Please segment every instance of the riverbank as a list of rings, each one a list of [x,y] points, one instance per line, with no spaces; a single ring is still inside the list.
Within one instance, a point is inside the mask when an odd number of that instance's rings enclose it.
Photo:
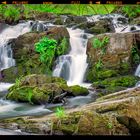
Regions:
[[[132,88],[127,90],[114,93],[97,99],[95,102],[84,105],[82,107],[72,108],[74,109],[65,110],[66,117],[59,118],[54,113],[50,115],[46,115],[41,117],[27,117],[18,117],[11,119],[0,120],[0,125],[4,128],[12,128],[12,126],[16,124],[18,128],[26,132],[39,133],[39,134],[50,135],[58,135],[63,134],[63,135],[67,134],[76,135],[127,135],[135,135],[139,134],[140,130],[140,116],[139,110],[140,98],[140,87],[135,87],[137,88]]]

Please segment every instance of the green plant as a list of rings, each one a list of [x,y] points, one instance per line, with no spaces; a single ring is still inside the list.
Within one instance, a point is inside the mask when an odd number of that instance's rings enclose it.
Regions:
[[[92,43],[93,48],[101,48],[108,44],[109,40],[109,37],[106,37],[106,36],[101,40],[97,38],[94,38],[93,41],[93,45]]]
[[[19,19],[20,15],[20,13],[19,8],[12,6],[10,6],[10,5],[6,7],[3,11],[3,15],[5,19],[13,19],[15,21]]]
[[[15,83],[16,87],[19,87],[20,85],[21,80],[23,79],[23,75],[21,75],[21,76],[15,79]]]
[[[53,59],[55,55],[55,52],[57,41],[53,39],[48,39],[47,37],[43,37],[43,38],[38,41],[40,42],[35,43],[35,51],[39,53],[40,53],[40,61],[46,64],[47,64],[48,68],[50,68],[52,64]]]
[[[33,93],[33,91],[32,90],[28,90],[28,96],[27,96],[29,103],[33,104],[31,100]]]
[[[112,129],[113,128],[113,124],[110,122],[107,123],[107,128],[110,129]]]
[[[61,42],[61,43],[57,48],[56,52],[58,56],[64,54],[66,50],[67,43],[67,39],[64,37]]]
[[[123,10],[124,14],[128,15],[129,18],[136,17],[138,14],[139,16],[140,11],[140,7],[137,5],[134,6],[130,5],[126,5],[122,7],[122,12]]]
[[[63,107],[57,107],[56,110],[55,115],[56,113],[56,116],[60,119],[66,117],[66,115],[65,111]]]
[[[95,62],[95,66],[96,70],[100,70],[103,66],[103,64],[100,58],[96,64]]]
[[[132,60],[134,64],[139,64],[140,63],[140,59],[139,52],[137,48],[137,46],[133,46],[131,50]]]
[[[92,44],[93,48],[101,48],[101,53],[104,54],[106,53],[106,47],[104,47],[108,44],[109,40],[109,37],[106,36],[101,40],[97,38],[94,38],[92,43],[94,44]]]

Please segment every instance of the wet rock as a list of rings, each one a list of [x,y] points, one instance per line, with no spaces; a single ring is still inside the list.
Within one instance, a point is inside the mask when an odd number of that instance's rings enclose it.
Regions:
[[[38,75],[36,74],[32,74],[34,75],[29,75],[22,78],[8,90],[10,91],[7,95],[6,97],[7,99],[16,101],[21,102],[28,102],[32,104],[37,104],[56,103],[62,103],[66,102],[64,100],[65,97],[70,97],[74,96],[85,95],[89,93],[87,89],[79,86],[76,86],[68,87],[65,80],[61,78],[57,77],[50,77],[42,74]]]

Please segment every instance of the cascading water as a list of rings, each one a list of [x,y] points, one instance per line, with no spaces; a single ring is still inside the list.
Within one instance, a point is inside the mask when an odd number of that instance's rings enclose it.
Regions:
[[[62,77],[66,80],[67,80],[68,85],[81,85],[83,84],[84,76],[85,73],[88,65],[87,60],[86,48],[87,44],[87,38],[92,35],[90,35],[83,32],[85,31],[79,29],[75,29],[75,30],[68,28],[67,29],[70,35],[70,43],[71,49],[69,53],[69,54],[61,56],[58,58],[58,62],[56,66],[56,67],[53,72],[53,76]]]
[[[135,75],[136,76],[140,77],[140,64],[139,64],[136,70]]]
[[[140,64],[139,64],[135,72],[135,76],[136,76],[140,77]],[[137,87],[140,86],[140,81],[138,81],[135,86]]]
[[[15,65],[15,60],[13,58],[12,50],[10,45],[9,42],[10,39],[17,38],[18,36],[30,31],[31,30],[30,26],[30,22],[25,22],[27,23],[22,23],[18,24],[15,26],[11,26],[5,25],[6,27],[5,29],[3,26],[2,30],[0,27],[0,71],[3,71],[1,70],[6,69]]]
[[[109,14],[105,15],[95,15],[87,17],[87,21],[90,22],[95,22],[101,20],[106,19],[110,21],[111,21],[112,24],[114,28],[116,33],[122,33],[136,31],[140,31],[140,26],[138,25],[128,25],[129,22],[128,21],[129,19],[122,15],[118,14]]]

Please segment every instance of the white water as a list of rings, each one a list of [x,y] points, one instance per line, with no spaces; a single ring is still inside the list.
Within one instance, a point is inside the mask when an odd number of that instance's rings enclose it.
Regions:
[[[139,64],[136,70],[135,75],[136,76],[140,77],[140,64]]]
[[[14,84],[6,83],[0,83],[0,92],[5,91],[13,85]]]
[[[132,30],[135,31],[140,31],[140,26],[134,25],[128,25],[128,18],[125,17],[125,16],[118,14],[110,14],[106,15],[95,15],[88,17],[87,16],[87,21],[90,22],[96,22],[102,19],[106,19],[111,20],[112,25],[114,26],[116,34],[117,33],[121,33],[132,32],[131,29],[133,27],[134,27],[136,28]]]
[[[13,59],[13,55],[12,50],[10,44],[8,44],[9,40],[15,38],[19,37],[18,36],[30,31],[30,22],[25,22],[27,23],[21,23],[14,26],[11,26],[7,25],[5,29],[1,29],[0,27],[0,71],[4,69],[10,68],[11,67],[15,65],[15,60]]]
[[[56,67],[53,72],[53,76],[62,77],[67,80],[67,83],[69,86],[74,85],[78,85],[89,86],[88,84],[84,84],[83,82],[84,78],[84,75],[86,71],[88,65],[87,60],[86,48],[87,44],[87,38],[92,35],[86,34],[85,34],[83,30],[78,29],[72,30],[74,29],[67,28],[68,31],[70,35],[70,43],[71,49],[69,53],[69,54],[61,56],[60,56],[57,64]],[[85,40],[83,37],[84,35],[86,38]]]

